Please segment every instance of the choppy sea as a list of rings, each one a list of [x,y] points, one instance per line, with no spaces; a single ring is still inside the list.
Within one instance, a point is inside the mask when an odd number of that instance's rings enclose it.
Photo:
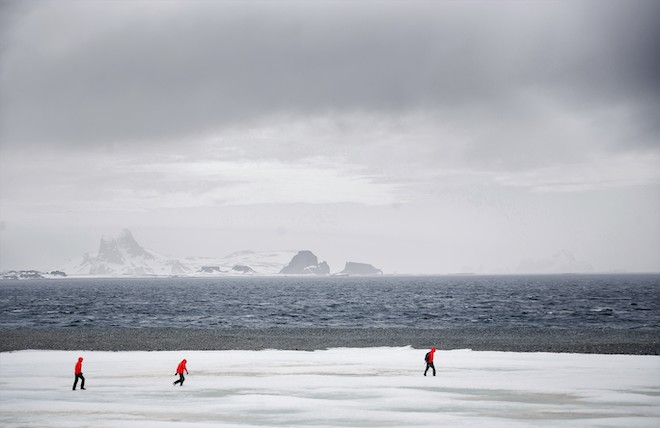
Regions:
[[[85,327],[259,328],[280,327],[332,327],[371,328],[404,327],[431,328],[478,327],[599,328],[660,330],[660,274],[622,274],[614,275],[451,276],[297,277],[139,278],[105,279],[0,280],[0,328]]]

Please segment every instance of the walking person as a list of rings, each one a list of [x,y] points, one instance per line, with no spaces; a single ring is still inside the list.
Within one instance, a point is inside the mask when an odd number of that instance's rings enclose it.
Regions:
[[[179,380],[175,381],[172,385],[180,384],[180,386],[182,386],[185,380],[185,378],[183,374],[184,370],[188,375],[188,371],[186,367],[187,360],[183,359],[179,364],[176,370],[176,371],[175,375],[179,374]]]
[[[434,366],[434,354],[436,350],[437,349],[433,347],[425,356],[426,366],[426,368],[424,372],[424,376],[426,376],[429,369],[430,367],[433,371],[433,376],[436,376],[436,370]]]
[[[72,390],[76,390],[76,388],[79,378],[81,381],[81,390],[85,390],[85,379],[82,372],[82,366],[83,358],[79,357],[74,369],[75,380],[74,381]]]

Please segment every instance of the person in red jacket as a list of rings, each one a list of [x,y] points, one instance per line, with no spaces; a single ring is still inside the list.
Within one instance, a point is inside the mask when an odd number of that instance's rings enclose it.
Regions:
[[[436,376],[436,370],[434,366],[434,354],[436,350],[436,348],[431,348],[431,350],[425,355],[426,367],[425,371],[424,372],[424,376],[426,376],[429,369],[430,367],[433,371],[433,376]]]
[[[175,375],[179,374],[179,380],[175,381],[172,385],[180,384],[182,387],[184,380],[185,382],[185,378],[183,374],[184,370],[188,375],[188,371],[186,367],[187,360],[183,359],[179,364],[176,370],[176,371]]]
[[[78,382],[78,379],[81,379],[81,389],[85,391],[85,379],[82,372],[82,366],[83,358],[79,357],[74,369],[75,380],[74,381],[73,388],[71,389],[75,390]]]

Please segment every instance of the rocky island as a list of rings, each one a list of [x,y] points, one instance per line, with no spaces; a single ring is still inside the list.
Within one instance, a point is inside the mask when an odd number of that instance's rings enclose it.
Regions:
[[[281,274],[299,275],[303,274],[326,275],[330,274],[330,266],[324,261],[319,264],[317,256],[310,251],[304,250],[299,252],[292,258],[291,262],[280,271]]]

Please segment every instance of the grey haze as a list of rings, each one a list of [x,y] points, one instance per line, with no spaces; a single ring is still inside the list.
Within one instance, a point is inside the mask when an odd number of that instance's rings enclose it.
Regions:
[[[565,253],[596,270],[660,271],[659,55],[660,3],[653,1],[559,1],[316,1],[312,2],[256,1],[2,1],[0,11],[0,268],[53,268],[96,247],[100,235],[129,227],[143,244],[173,256],[223,255],[238,250],[313,249],[336,267],[348,259],[367,260],[389,272],[514,272],[521,266],[541,266]]]

